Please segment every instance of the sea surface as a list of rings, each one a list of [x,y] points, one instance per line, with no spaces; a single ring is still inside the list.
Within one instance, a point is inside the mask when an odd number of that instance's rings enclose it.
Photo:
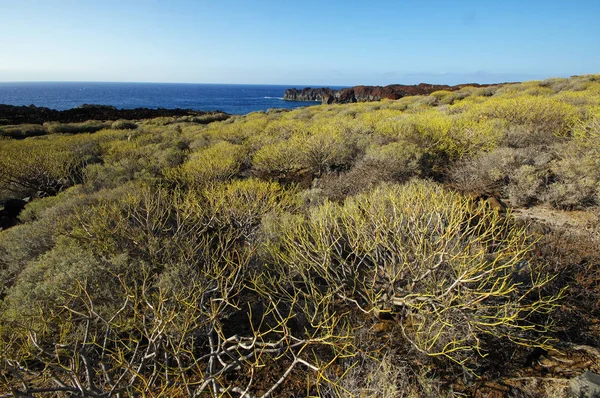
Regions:
[[[141,107],[146,108],[180,108],[207,111],[219,110],[232,114],[245,114],[256,111],[262,111],[272,108],[284,108],[288,109],[317,104],[309,102],[284,101],[282,98],[286,89],[294,86],[276,85],[205,84],[155,83],[105,83],[65,82],[20,82],[16,83],[0,83],[0,104],[19,105],[32,105],[60,110],[70,109],[85,104],[111,105],[120,108],[129,109]],[[306,86],[295,86],[298,89]]]

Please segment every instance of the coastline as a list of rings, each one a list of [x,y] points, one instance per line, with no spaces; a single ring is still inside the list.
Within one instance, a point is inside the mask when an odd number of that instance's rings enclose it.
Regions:
[[[135,120],[159,117],[181,117],[185,116],[196,117],[205,117],[209,116],[215,119],[225,120],[231,116],[227,113],[217,110],[213,111],[197,111],[189,109],[144,108],[124,109],[119,109],[113,106],[87,104],[77,107],[65,110],[58,110],[45,107],[38,107],[33,105],[27,106],[17,106],[4,104],[0,104],[0,125],[35,124],[42,124],[48,122],[73,123],[79,123],[91,120],[102,120],[106,121],[127,120]]]

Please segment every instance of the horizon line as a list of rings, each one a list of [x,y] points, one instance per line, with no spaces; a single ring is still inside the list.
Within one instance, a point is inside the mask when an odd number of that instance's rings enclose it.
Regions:
[[[521,83],[530,80],[492,82],[477,83],[473,81],[469,81],[462,83],[451,84],[445,83],[431,83],[424,81],[417,83],[410,84],[404,83],[374,84],[364,84],[344,85],[337,84],[333,85],[323,84],[292,84],[270,83],[214,83],[192,82],[182,82],[138,81],[110,81],[76,80],[21,80],[17,81],[0,81],[0,84],[18,84],[41,83],[65,83],[69,84],[74,83],[101,84],[156,84],[175,85],[179,84],[184,85],[218,85],[241,86],[278,86],[294,88],[300,86],[304,88],[327,88],[331,87],[346,88],[361,86],[380,87],[384,87],[396,85],[411,86],[417,86],[421,84],[454,86],[463,85],[493,85]],[[548,79],[557,78],[564,78],[557,76],[548,78]],[[540,79],[532,79],[534,81]]]

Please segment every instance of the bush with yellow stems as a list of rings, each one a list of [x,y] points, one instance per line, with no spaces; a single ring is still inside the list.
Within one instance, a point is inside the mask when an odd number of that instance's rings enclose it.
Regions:
[[[0,126],[0,137],[13,138],[23,138],[44,135],[48,133],[42,125],[32,124],[21,124],[19,125],[8,125]]]
[[[523,229],[511,225],[511,220],[484,206],[479,206],[432,183],[415,182],[402,186],[385,186],[347,200],[341,206],[328,202],[310,211],[308,215],[290,215],[271,225],[268,254],[281,272],[304,280],[317,278],[322,280],[322,289],[336,295],[350,306],[373,315],[388,314],[398,322],[405,340],[415,351],[435,359],[444,359],[468,369],[481,357],[487,355],[485,343],[487,337],[530,347],[540,346],[545,347],[549,339],[547,326],[535,321],[537,315],[547,314],[555,308],[558,297],[546,297],[541,290],[552,278],[543,268],[526,260],[531,243]]]
[[[313,173],[317,175],[321,174],[332,169],[341,169],[348,168],[354,158],[352,137],[344,133],[338,126],[329,124],[321,126],[313,126],[311,130],[306,134],[295,136],[293,142],[298,150],[299,162],[301,167],[309,169]]]
[[[301,167],[299,160],[300,155],[298,151],[289,140],[280,140],[270,144],[266,144],[256,151],[252,159],[252,167],[258,176],[265,178],[281,178],[291,173],[298,171]]]
[[[2,369],[11,373],[1,380],[2,388],[19,393],[54,393],[164,396],[205,394],[215,396],[252,393],[266,398],[284,390],[289,379],[305,381],[308,374],[314,386],[326,382],[326,371],[340,355],[350,355],[349,329],[333,310],[334,295],[321,295],[315,285],[308,285],[313,290],[294,290],[287,276],[262,272],[254,255],[258,242],[254,237],[263,216],[294,208],[294,200],[276,184],[251,180],[210,188],[206,193],[174,192],[138,187],[128,193],[80,210],[76,216],[79,225],[49,252],[23,272],[4,304],[0,333],[0,345],[3,355]],[[19,379],[17,375],[27,375],[27,380]]]
[[[48,122],[44,123],[44,127],[48,132],[50,134],[70,134],[89,133],[93,133],[111,127],[111,123],[93,120],[87,120],[89,121],[78,123],[70,123]]]
[[[551,97],[538,97],[521,95],[514,98],[506,98],[494,97],[477,105],[469,105],[464,108],[468,111],[468,117],[473,120],[484,118],[496,118],[505,120],[514,125],[521,125],[530,126],[536,133],[563,136],[571,135],[574,125],[580,116],[580,111],[574,106]],[[456,110],[461,110],[462,103],[452,106]]]
[[[89,163],[98,162],[99,148],[95,141],[86,136],[64,137],[42,137],[18,141],[14,140],[4,140],[0,146],[0,185],[3,190],[7,190],[22,196],[34,195],[39,196],[54,195],[66,187],[81,182],[83,169]]]
[[[221,181],[230,179],[238,173],[245,162],[246,156],[246,152],[244,147],[240,145],[230,143],[226,141],[220,141],[211,146],[191,154],[188,159],[182,166],[182,170],[186,180],[194,185],[201,186],[212,181]]]

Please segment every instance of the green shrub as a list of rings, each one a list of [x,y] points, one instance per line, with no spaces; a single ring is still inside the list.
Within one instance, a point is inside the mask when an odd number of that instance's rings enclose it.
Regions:
[[[471,109],[472,113],[471,118],[484,117],[503,119],[512,124],[517,125],[529,126],[533,130],[543,134],[566,136],[572,133],[573,128],[580,115],[578,109],[572,105],[560,101],[550,97],[519,96],[515,98],[506,98],[494,97]]]
[[[19,141],[6,141],[0,147],[0,186],[5,189],[13,191],[22,197],[33,195],[43,196],[56,194],[62,189],[81,181],[83,167],[89,162],[95,161],[94,153],[96,149],[93,145],[89,146],[82,141],[77,139],[72,140],[68,137],[50,140],[45,137],[37,139],[30,139]]]
[[[93,133],[111,127],[111,123],[91,120],[85,122],[79,123],[71,123],[49,122],[44,123],[44,128],[51,134],[70,134],[89,133]]]
[[[359,193],[367,191],[383,182],[402,182],[421,174],[421,162],[423,154],[419,148],[409,143],[401,142],[393,142],[385,145],[370,147],[363,158],[349,171],[340,173],[326,173],[313,184],[318,189],[311,193],[336,201],[340,201],[349,196],[353,196]],[[316,196],[312,200],[320,201]]]
[[[549,338],[544,327],[533,323],[533,316],[553,310],[555,297],[540,296],[540,290],[551,278],[542,270],[523,263],[530,247],[524,230],[513,226],[494,211],[481,206],[474,215],[471,202],[430,183],[415,182],[404,186],[381,187],[370,193],[347,199],[343,205],[325,204],[311,210],[308,216],[292,216],[281,218],[269,235],[273,237],[268,250],[273,261],[281,267],[278,272],[287,273],[293,278],[323,278],[323,288],[335,292],[350,305],[374,314],[388,313],[398,321],[406,342],[420,353],[467,367],[472,366],[478,355],[484,355],[487,349],[482,338],[486,336],[529,346],[544,345]]]
[[[39,221],[15,226],[6,230],[0,231],[0,302],[6,294],[8,289],[14,285],[17,277],[29,263],[52,248],[55,238],[55,227],[51,222],[45,221]]]
[[[326,126],[323,128],[317,128],[309,134],[302,136],[297,136],[290,140],[290,144],[298,151],[299,162],[301,166],[310,170],[316,174],[321,174],[327,171],[338,169],[345,169],[352,163],[353,157],[353,150],[352,141],[339,129],[335,126]]]
[[[372,162],[391,176],[393,180],[400,181],[404,181],[411,177],[419,175],[420,171],[420,162],[423,155],[421,148],[408,142],[393,142],[386,145],[368,148],[363,159],[364,162]]]
[[[293,210],[299,205],[294,191],[285,190],[277,183],[261,181],[256,179],[247,179],[227,183],[210,189],[203,193],[205,206],[211,215],[210,218],[218,229],[230,229],[232,234],[238,235],[238,239],[242,238],[249,243],[254,241],[256,233],[265,215],[277,213],[286,210]]]
[[[43,135],[48,134],[46,130],[43,126],[34,124],[21,124],[19,125],[14,125],[0,126],[0,137],[19,138],[23,138]]]
[[[182,169],[185,176],[186,180],[197,186],[201,186],[211,181],[227,180],[235,176],[240,170],[246,159],[246,154],[243,146],[234,144],[225,141],[221,141],[207,148],[191,154],[187,162],[182,165]]]
[[[128,120],[117,120],[112,123],[110,128],[116,130],[127,130],[139,128],[136,122]]]
[[[297,149],[293,147],[289,141],[283,140],[271,144],[265,145],[256,152],[252,159],[252,166],[257,175],[264,178],[277,177],[282,177],[290,173],[297,171],[301,168],[300,159],[300,155]]]
[[[76,290],[77,284],[89,282],[92,287],[97,285],[102,280],[105,273],[100,264],[89,251],[79,246],[75,241],[61,238],[56,243],[52,249],[31,263],[21,272],[5,301],[5,310],[8,316],[23,320],[27,319],[41,312],[47,314],[65,301],[69,294]]]

